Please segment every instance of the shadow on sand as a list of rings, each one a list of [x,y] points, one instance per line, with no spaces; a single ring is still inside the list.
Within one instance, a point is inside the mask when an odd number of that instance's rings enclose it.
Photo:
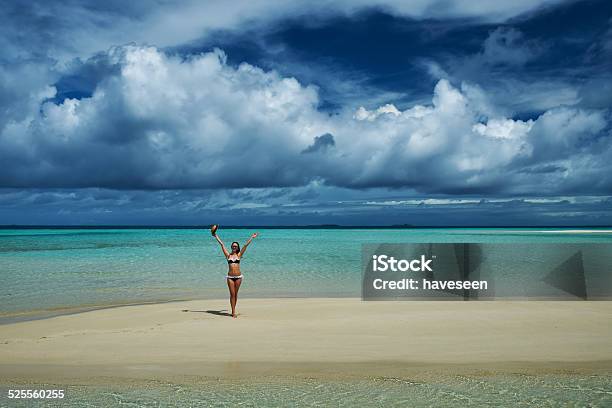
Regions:
[[[182,312],[191,312],[206,313],[221,316],[231,317],[232,315],[225,310],[195,310],[183,309]]]

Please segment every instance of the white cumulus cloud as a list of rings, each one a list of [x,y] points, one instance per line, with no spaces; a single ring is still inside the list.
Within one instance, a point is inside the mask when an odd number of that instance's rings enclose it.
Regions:
[[[41,86],[25,113],[5,119],[0,134],[0,159],[8,166],[0,175],[2,187],[91,187],[159,189],[269,187],[302,186],[315,181],[342,187],[409,187],[418,191],[457,194],[485,192],[541,192],[542,176],[548,181],[544,188],[552,192],[580,186],[579,177],[608,168],[609,145],[601,144],[607,124],[605,111],[588,111],[568,107],[549,110],[535,120],[524,121],[501,116],[472,85],[466,84],[458,88],[445,79],[437,81],[430,104],[414,105],[402,110],[390,104],[331,115],[320,110],[318,88],[246,63],[230,67],[222,50],[181,58],[152,47],[132,45],[112,48],[104,57],[117,68],[100,81],[91,97],[57,102],[47,100],[54,88]],[[546,172],[530,170],[534,165],[551,164]],[[599,190],[609,189],[609,179],[596,186]],[[313,149],[317,142],[325,141],[325,148]]]

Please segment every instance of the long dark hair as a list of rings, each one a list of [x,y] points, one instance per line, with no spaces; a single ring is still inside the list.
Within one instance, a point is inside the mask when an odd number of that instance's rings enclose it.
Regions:
[[[238,248],[236,252],[239,253],[240,253],[240,244],[237,242],[235,241],[231,243],[231,245],[232,247],[235,243],[238,247]]]

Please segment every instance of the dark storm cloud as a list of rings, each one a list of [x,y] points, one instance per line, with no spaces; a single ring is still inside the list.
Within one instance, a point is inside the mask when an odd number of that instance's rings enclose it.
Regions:
[[[301,152],[302,154],[313,153],[327,150],[328,148],[336,146],[333,135],[329,133],[327,133],[320,136],[316,136],[312,145],[309,146]]]
[[[521,172],[530,173],[547,173],[562,172],[567,170],[567,168],[562,166],[551,164],[547,165],[545,165],[539,166],[538,165],[531,167],[525,167],[520,169]]]
[[[0,194],[0,219],[9,220],[14,224],[30,225],[43,224],[67,225],[78,224],[119,225],[207,225],[214,223],[229,225],[309,225],[318,224],[363,225],[384,225],[403,224],[439,226],[546,225],[609,225],[612,220],[611,197],[566,197],[483,199],[477,198],[423,198],[416,196],[408,198],[398,191],[391,197],[383,190],[367,192],[342,190],[321,186],[311,185],[291,190],[260,192],[235,195],[239,192],[194,190],[180,191],[123,191],[118,195],[116,191],[100,189],[54,190],[3,190]],[[265,196],[266,205],[256,200]]]

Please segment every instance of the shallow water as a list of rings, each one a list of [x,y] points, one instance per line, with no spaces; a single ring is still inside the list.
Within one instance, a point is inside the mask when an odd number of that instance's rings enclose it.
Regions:
[[[178,299],[225,297],[227,291],[225,279],[227,264],[209,230],[161,229],[122,229],[108,230],[74,229],[41,229],[37,230],[0,230],[0,313],[6,315],[22,312]],[[241,291],[242,297],[331,296],[360,296],[361,263],[361,245],[371,243],[452,242],[510,243],[612,242],[611,229],[601,229],[584,233],[569,232],[556,229],[488,229],[469,228],[465,229],[328,229],[263,229],[247,252],[241,265],[245,277]],[[233,239],[244,243],[252,231],[241,229],[223,230],[219,232],[228,246]]]
[[[353,407],[480,407],[484,406],[499,407],[612,407],[612,375],[568,375],[556,374],[538,375],[500,374],[492,376],[444,376],[435,380],[421,381],[412,379],[382,378],[342,381],[325,381],[318,379],[270,379],[259,381],[204,380],[188,385],[152,381],[133,385],[91,386],[64,386],[48,384],[29,385],[37,389],[64,389],[66,397],[60,401],[9,400],[0,398],[1,406],[30,407],[100,407],[115,406],[138,407],[175,407],[196,406],[223,407],[311,407],[316,406]],[[25,385],[10,385],[15,388],[25,388]],[[2,391],[5,398],[7,387],[3,387]]]

